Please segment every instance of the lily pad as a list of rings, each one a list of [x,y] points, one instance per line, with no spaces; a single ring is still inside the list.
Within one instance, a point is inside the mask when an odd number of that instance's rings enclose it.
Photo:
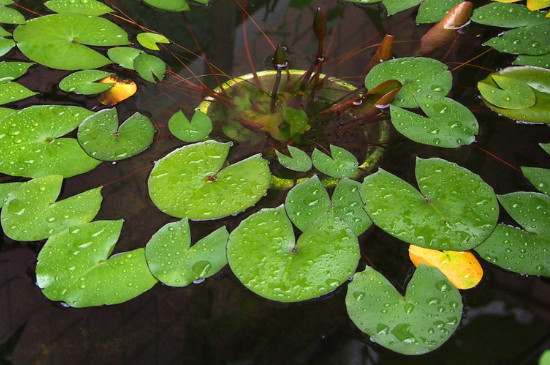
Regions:
[[[425,117],[398,107],[394,105],[390,105],[391,119],[392,123],[399,132],[414,141],[420,143],[447,148],[454,148],[464,145],[470,144],[475,140],[475,136],[478,132],[478,124],[475,117],[468,108],[450,98],[428,95],[415,94],[415,98],[422,110],[428,116]]]
[[[527,66],[509,67],[491,74],[486,78],[478,83],[478,87],[481,91],[485,89],[492,90],[499,88],[493,77],[503,76],[507,79],[512,79],[519,84],[524,84],[531,89],[535,96],[536,103],[530,107],[514,109],[507,108],[492,104],[483,94],[485,104],[492,110],[515,120],[539,123],[550,123],[548,116],[550,109],[550,70],[538,67]],[[507,102],[505,94],[503,99],[497,99],[504,103]],[[521,104],[521,100],[517,102]],[[490,93],[488,96],[491,99]]]
[[[341,147],[330,145],[331,157],[317,149],[313,149],[312,158],[313,166],[321,172],[332,177],[339,178],[345,177],[352,178],[357,174],[358,162],[353,154]]]
[[[176,217],[194,219],[214,219],[238,213],[252,206],[266,193],[271,181],[271,174],[268,167],[268,162],[258,154],[238,162],[222,169],[230,148],[231,143],[222,143],[210,140],[185,146],[175,150],[157,162],[150,175],[148,184],[150,196],[154,204],[163,212]]]
[[[63,78],[59,84],[60,89],[67,92],[73,92],[86,95],[91,95],[100,93],[105,91],[112,87],[115,83],[98,83],[94,81],[101,80],[111,75],[113,73],[99,70],[86,70],[75,72]]]
[[[500,108],[513,109],[522,109],[529,108],[535,105],[536,101],[536,97],[532,88],[527,84],[514,78],[510,78],[494,74],[491,79],[499,86],[495,87],[483,82],[478,82],[478,88],[481,94],[486,101]]]
[[[197,280],[206,278],[215,274],[227,264],[226,246],[229,235],[225,227],[219,228],[190,247],[191,243],[190,227],[187,218],[177,222],[169,223],[156,232],[146,245],[146,258],[152,274],[160,281],[166,285],[180,287],[186,286]]]
[[[539,168],[533,167],[521,167],[522,172],[525,177],[534,185],[536,189],[545,194],[550,195],[550,169]]]
[[[501,204],[511,217],[523,227],[527,231],[532,234],[542,236],[550,239],[550,196],[544,194],[531,192],[515,192],[504,195],[499,195],[498,198]]]
[[[82,107],[42,105],[29,107],[10,114],[0,120],[0,135],[4,136],[0,141],[0,154],[2,158],[0,166],[0,172],[14,176],[39,177],[53,174],[57,174],[69,177],[87,172],[97,166],[101,161],[89,157],[74,138],[58,138],[72,131],[87,117],[94,113]]]
[[[189,6],[186,0],[144,0],[144,2],[156,8],[169,11],[185,11],[190,10]]]
[[[493,2],[492,3],[476,8],[472,15],[471,20],[476,23],[498,27],[511,28],[521,27],[533,25],[539,23],[544,23],[549,21],[545,18],[545,14],[541,12],[534,12],[529,10],[525,5],[507,3]]]
[[[162,43],[166,44],[171,42],[164,36],[164,35],[156,33],[145,32],[143,33],[139,33],[137,36],[137,41],[144,47],[153,50],[159,50],[157,43]]]
[[[454,332],[460,323],[463,307],[461,297],[459,292],[438,269],[421,264],[416,270],[409,283],[404,298],[385,277],[369,266],[362,272],[355,274],[353,280],[348,286],[348,291],[346,297],[346,305],[349,316],[358,328],[369,335],[377,343],[396,352],[407,355],[421,355],[434,350],[442,345]]]
[[[67,70],[94,69],[111,63],[110,59],[85,46],[112,46],[129,44],[126,32],[110,21],[100,17],[88,16],[80,14],[54,14],[33,19],[15,29],[13,36],[19,49],[30,59],[51,68]]]
[[[509,31],[498,37],[492,38],[483,44],[494,48],[501,52],[516,54],[539,55],[550,53],[550,23],[548,21],[542,24],[533,25],[526,27],[517,28]]]
[[[295,302],[316,298],[333,290],[353,275],[359,260],[359,248],[357,238],[346,223],[329,214],[321,216],[312,227],[307,230],[295,241],[292,225],[285,212],[284,206],[271,209],[265,208],[244,220],[240,224],[230,235],[227,250],[229,265],[237,277],[248,289],[265,298],[283,302]]]
[[[413,7],[421,3],[423,1],[421,0],[382,0],[383,3],[387,10],[388,15],[393,15],[397,13]]]
[[[2,61],[0,64],[0,83],[5,83],[13,80],[23,76],[34,63],[30,62],[6,62]]]
[[[453,7],[462,2],[462,0],[425,0],[421,2],[416,19],[416,23],[431,23],[438,22],[444,18],[444,17]]]
[[[170,132],[179,139],[185,142],[197,142],[205,139],[212,130],[212,123],[210,118],[203,112],[199,110],[195,111],[190,122],[183,112],[179,110],[169,119],[168,125]]]
[[[0,184],[0,209],[3,205],[4,200],[9,193],[17,189],[22,183],[20,182],[14,182],[12,183],[4,183]]]
[[[284,167],[290,170],[301,172],[305,172],[309,171],[312,167],[312,162],[311,158],[307,154],[307,153],[295,147],[289,145],[287,146],[290,156],[290,157],[283,154],[276,150],[276,155],[280,164]]]
[[[152,83],[163,80],[166,67],[165,63],[160,58],[144,53],[140,53],[134,60],[134,68],[139,74],[143,79]]]
[[[12,8],[4,6],[0,6],[0,23],[7,24],[23,24],[25,23],[25,19],[23,15],[18,11]]]
[[[148,147],[153,141],[155,131],[151,121],[145,116],[139,113],[135,113],[118,127],[118,121],[117,110],[113,108],[103,110],[85,119],[80,125],[78,129],[78,140],[82,147],[91,157],[105,161],[117,161],[125,159],[140,153]]]
[[[518,65],[527,65],[541,67],[546,68],[550,68],[550,52],[542,55],[519,55],[513,62],[513,64]]]
[[[145,258],[145,252],[143,248],[119,254],[108,259],[119,237],[123,221],[98,221],[70,228],[50,238],[40,252],[36,269],[38,286],[42,288],[44,293],[50,300],[63,301],[73,307],[82,307],[117,304],[131,299],[153,287],[157,281],[150,273]]]
[[[417,159],[416,170],[416,177],[420,188],[420,192],[401,179],[381,169],[376,173],[366,177],[362,185],[361,196],[365,204],[365,209],[375,224],[388,233],[408,243],[431,249],[465,251],[477,246],[491,234],[497,222],[499,210],[497,200],[492,188],[477,175],[453,163],[440,159]]]
[[[23,241],[34,241],[47,238],[70,227],[91,221],[99,211],[102,200],[101,187],[95,188],[60,201],[55,202],[60,193],[63,177],[58,175],[52,175],[34,179],[23,184],[17,189],[12,191],[6,196],[1,214],[1,224],[6,235],[14,240]]]
[[[452,87],[452,75],[445,64],[433,59],[419,57],[417,58],[409,57],[386,61],[375,66],[367,75],[365,79],[365,84],[368,90],[375,88],[383,82],[394,79],[404,84],[393,100],[392,105],[404,108],[416,108],[418,104],[414,97],[415,94],[428,94],[438,96],[446,96]]]
[[[44,3],[45,6],[54,12],[59,13],[72,13],[96,16],[98,16],[109,13],[114,11],[113,9],[99,1],[93,0],[80,1],[68,0],[51,0]]]
[[[18,83],[12,82],[0,84],[0,105],[20,100],[25,99],[32,96],[38,94],[35,92],[30,90],[26,87]]]
[[[4,55],[10,51],[15,45],[15,42],[11,39],[0,37],[0,57]]]
[[[350,225],[355,234],[358,236],[367,230],[371,226],[373,222],[363,209],[363,203],[360,194],[361,183],[345,178],[342,178],[336,187],[332,195],[333,213],[338,217]]]
[[[107,53],[109,58],[120,66],[129,69],[134,70],[134,61],[137,56],[144,53],[143,51],[135,48],[127,47],[114,47],[109,49]]]

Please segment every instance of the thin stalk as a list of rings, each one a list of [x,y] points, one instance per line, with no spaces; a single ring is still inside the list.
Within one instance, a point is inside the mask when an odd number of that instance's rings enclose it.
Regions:
[[[285,48],[279,44],[276,49],[275,54],[273,60],[273,64],[277,71],[277,73],[271,96],[270,112],[274,114],[278,91],[281,79],[282,70],[288,66],[288,62],[285,53]]]
[[[315,15],[313,24],[313,28],[315,35],[318,40],[318,47],[316,56],[312,64],[307,71],[303,78],[300,86],[300,90],[305,90],[310,80],[312,74],[315,69],[317,69],[317,75],[319,75],[322,69],[322,63],[325,59],[323,55],[324,47],[324,38],[326,34],[326,23],[325,18],[320,8],[317,8]]]

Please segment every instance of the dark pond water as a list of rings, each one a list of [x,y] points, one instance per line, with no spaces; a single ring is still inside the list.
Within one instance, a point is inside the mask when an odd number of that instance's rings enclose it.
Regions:
[[[99,308],[77,309],[65,308],[46,299],[35,284],[34,270],[38,251],[43,244],[15,242],[3,236],[0,246],[0,363],[27,364],[407,364],[500,364],[521,365],[536,364],[542,351],[550,347],[550,281],[536,277],[524,277],[483,262],[485,275],[479,287],[462,292],[465,312],[458,330],[441,348],[427,355],[412,357],[398,355],[377,345],[355,327],[347,315],[344,302],[346,285],[319,299],[296,304],[282,304],[265,300],[245,289],[227,267],[218,274],[202,283],[183,288],[172,288],[160,285],[125,304]],[[427,147],[411,142],[394,131],[381,166],[414,184],[414,158],[438,156],[457,163],[477,173],[500,194],[533,188],[512,166],[550,167],[550,160],[537,145],[550,142],[550,129],[546,126],[518,124],[487,110],[478,97],[475,84],[492,70],[509,65],[510,57],[490,51],[462,68],[463,63],[485,51],[482,42],[500,31],[473,25],[446,56],[447,48],[433,55],[455,70],[452,97],[473,110],[480,124],[479,140],[470,146],[449,150]],[[430,26],[415,26],[413,10],[386,19],[377,5],[362,8],[334,1],[271,0],[267,1],[248,1],[247,10],[273,43],[287,43],[292,68],[307,68],[316,45],[310,28],[315,6],[321,6],[327,15],[329,25],[328,60],[323,71],[357,85],[362,83],[364,67],[385,32],[396,36],[395,57],[415,56],[422,35]],[[122,236],[115,250],[120,252],[143,246],[160,227],[173,219],[160,212],[149,200],[146,181],[153,162],[182,143],[169,135],[165,122],[179,108],[189,111],[196,107],[203,95],[197,88],[191,89],[175,77],[168,77],[160,86],[139,82],[139,94],[117,106],[121,119],[136,111],[146,113],[158,123],[158,140],[142,155],[114,164],[104,163],[90,173],[66,181],[62,196],[68,196],[103,184],[104,201],[97,219],[125,219]],[[172,14],[153,11],[137,1],[119,0],[117,6],[140,24],[159,32],[199,54],[199,58],[174,48],[185,63],[185,68],[167,52],[161,54],[175,73],[199,84],[191,75],[211,75],[215,72],[234,76],[249,73],[252,67],[246,56],[245,29],[253,66],[258,70],[267,68],[265,61],[272,53],[272,48],[249,19],[244,22],[240,8],[231,0],[212,0],[212,5],[184,14]],[[408,258],[407,245],[373,227],[360,237],[362,254],[400,290],[404,290],[414,268]],[[41,96],[26,100],[15,107],[39,103],[59,103],[100,107],[94,98],[68,97],[57,89],[56,83],[66,72],[31,71],[21,82],[41,92]],[[250,211],[229,219],[192,223],[193,237],[198,238],[225,224],[230,232]],[[277,206],[284,200],[284,193],[271,192],[258,206]],[[20,3],[41,13],[46,11],[34,1]],[[134,36],[140,29],[115,20]],[[203,78],[209,87],[216,87],[215,77]],[[233,159],[250,152],[242,147]],[[513,222],[502,212],[500,221]],[[14,181],[11,177],[1,176],[1,182]],[[207,66],[205,58],[218,68]]]

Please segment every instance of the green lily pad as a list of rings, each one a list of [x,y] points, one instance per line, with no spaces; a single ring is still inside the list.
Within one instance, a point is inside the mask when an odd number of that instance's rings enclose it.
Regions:
[[[12,34],[6,30],[2,27],[0,27],[0,37],[11,37]]]
[[[511,30],[498,37],[492,38],[483,44],[494,48],[501,52],[516,54],[539,55],[550,53],[550,20],[542,24],[532,25]]]
[[[476,8],[473,12],[471,19],[474,22],[481,24],[498,27],[511,28],[523,27],[533,25],[539,23],[544,23],[549,21],[545,18],[545,14],[537,11],[531,11],[524,5],[508,3],[492,2],[492,3]]]
[[[15,43],[12,39],[8,39],[3,37],[0,37],[0,57],[4,55],[10,51],[15,45]]]
[[[438,22],[444,18],[444,17],[453,7],[462,2],[462,0],[425,0],[421,2],[416,19],[416,23],[431,23]]]
[[[312,162],[311,158],[307,154],[307,153],[295,147],[289,145],[287,146],[290,156],[290,157],[283,154],[276,150],[276,155],[280,164],[284,167],[290,170],[301,172],[305,172],[309,171],[312,167]]]
[[[190,10],[189,6],[186,0],[144,0],[144,2],[156,8],[169,11],[185,11]]]
[[[99,70],[86,70],[82,71],[78,71],[70,74],[61,80],[59,84],[60,89],[67,92],[73,92],[86,95],[91,95],[103,92],[111,88],[115,84],[111,83],[99,83],[95,82],[111,75],[113,73]]]
[[[17,189],[22,183],[20,182],[16,182],[12,183],[4,183],[0,184],[0,209],[3,205],[4,200],[8,194],[9,193]]]
[[[0,154],[2,158],[0,165],[0,172],[14,176],[39,177],[53,174],[57,174],[69,177],[90,171],[100,163],[100,161],[89,157],[74,138],[58,138],[72,131],[87,117],[94,113],[81,107],[69,106],[61,106],[43,105],[29,107],[10,114],[0,120],[0,147]]]
[[[515,192],[504,195],[499,195],[498,198],[501,204],[511,217],[523,227],[528,232],[534,235],[538,235],[550,240],[550,196],[544,194],[531,192]]]
[[[134,70],[134,61],[137,56],[144,53],[143,51],[135,48],[127,47],[114,47],[109,49],[107,53],[109,58],[120,66],[129,69]]]
[[[387,12],[390,16],[413,7],[416,6],[422,2],[422,0],[382,0],[382,2],[386,8]]]
[[[210,118],[206,114],[199,110],[195,111],[191,120],[190,121],[181,110],[179,110],[169,119],[168,125],[170,132],[179,139],[185,142],[197,142],[205,139],[212,130],[212,123]]]
[[[134,60],[134,68],[139,74],[143,79],[152,83],[163,80],[166,67],[165,63],[160,58],[144,53],[140,53]]]
[[[153,287],[157,281],[150,273],[145,258],[145,252],[143,248],[119,254],[108,259],[119,237],[123,221],[98,221],[70,228],[50,238],[40,252],[36,269],[38,286],[42,288],[45,296],[52,300],[65,302],[72,307],[83,307],[118,304],[131,299]]]
[[[420,188],[420,192],[401,179],[381,169],[376,173],[366,177],[362,185],[361,196],[365,204],[365,210],[376,225],[388,233],[410,244],[432,249],[466,251],[483,242],[492,232],[497,222],[499,210],[497,200],[492,188],[477,175],[453,163],[440,159],[417,159],[416,176]]]
[[[428,94],[438,96],[446,96],[452,87],[452,75],[445,64],[430,58],[420,58],[407,57],[386,61],[375,66],[367,75],[365,79],[365,86],[370,90],[388,80],[397,80],[404,85],[396,95],[391,105],[393,105],[404,108],[414,108],[419,106],[414,97],[415,94]]]
[[[546,153],[550,155],[550,143],[540,143],[539,145]]]
[[[518,65],[527,65],[541,67],[546,68],[550,68],[550,52],[542,55],[519,55],[513,62],[513,64]]]
[[[393,105],[390,106],[391,118],[392,123],[399,132],[414,141],[420,143],[447,148],[454,148],[474,142],[475,136],[478,132],[478,124],[476,119],[469,109],[457,102],[449,98],[429,95],[416,94],[415,99],[427,117],[422,116]]]
[[[266,193],[271,181],[271,174],[268,167],[268,162],[258,154],[238,162],[223,169],[231,144],[217,142],[212,140],[185,146],[175,150],[157,162],[150,175],[148,184],[150,196],[154,204],[165,213],[176,217],[194,219],[214,219],[238,213],[252,206]]]
[[[492,79],[499,87],[495,87],[483,82],[478,82],[478,88],[481,94],[486,101],[500,108],[513,109],[524,109],[534,106],[536,102],[536,97],[532,88],[525,83],[519,80],[495,74],[493,74]]]
[[[0,23],[7,24],[23,24],[25,23],[25,19],[23,15],[18,11],[12,8],[1,6],[0,9]]]
[[[191,243],[190,227],[187,218],[180,221],[167,224],[154,234],[147,244],[145,249],[147,261],[151,272],[157,279],[166,285],[180,287],[186,286],[197,280],[206,278],[215,274],[227,264],[226,246],[229,235],[225,227],[219,228],[190,247]]]
[[[348,286],[348,291],[346,297],[346,305],[348,313],[351,319],[360,330],[366,333],[377,343],[396,352],[407,355],[421,355],[434,350],[442,345],[455,331],[460,323],[463,307],[460,293],[437,268],[420,264],[416,270],[407,287],[406,293],[403,297],[386,278],[371,267],[367,267],[363,272],[356,273],[353,280]]]
[[[290,136],[302,133],[307,130],[308,122],[308,117],[306,113],[302,110],[295,109],[290,107],[284,106],[282,109],[283,117],[286,123],[290,124]]]
[[[51,0],[44,3],[45,6],[54,12],[59,13],[68,13],[90,15],[94,16],[98,16],[106,14],[114,11],[113,9],[99,1],[93,0],[80,1],[68,0]]]
[[[284,206],[271,209],[265,208],[244,220],[240,224],[230,235],[227,250],[229,265],[237,277],[248,289],[265,298],[283,302],[296,302],[318,297],[333,290],[353,275],[359,260],[359,248],[357,238],[346,223],[329,214],[323,215],[295,241],[292,225],[285,213]]]
[[[139,33],[137,36],[137,41],[144,47],[153,50],[159,50],[157,43],[162,43],[167,44],[171,42],[164,36],[164,35],[156,33],[145,32],[143,33]]]
[[[513,79],[517,83],[527,85],[534,93],[536,102],[533,106],[519,109],[512,109],[501,107],[493,104],[485,98],[485,94],[482,93],[486,105],[495,112],[516,120],[539,123],[550,123],[548,116],[550,112],[550,70],[538,67],[526,66],[519,67],[509,67],[492,74],[477,84],[480,91],[484,89],[491,90],[498,88],[498,86],[494,79],[495,76],[502,76],[508,79]],[[506,102],[506,93],[504,99],[500,99],[502,103]],[[520,99],[517,103],[521,103]],[[499,99],[493,101],[497,102]],[[487,95],[490,99],[491,96]]]
[[[2,61],[4,62],[0,62],[0,83],[6,83],[13,80],[23,76],[34,63],[30,62],[6,62]]]
[[[312,156],[312,162],[314,167],[321,172],[332,177],[338,178],[347,177],[352,178],[357,174],[358,162],[354,155],[348,151],[338,146],[330,145],[331,157],[317,149],[314,149]]]
[[[25,99],[32,96],[38,94],[35,92],[30,90],[26,87],[20,84],[13,82],[6,83],[0,84],[0,105],[20,100]]]
[[[533,167],[521,167],[522,172],[525,177],[534,185],[536,189],[545,194],[550,195],[550,169],[539,168]]]
[[[99,211],[102,200],[101,187],[95,188],[60,201],[55,202],[60,193],[63,177],[59,175],[52,175],[35,179],[24,183],[17,189],[12,191],[6,196],[1,214],[1,224],[6,235],[14,240],[23,241],[34,241],[47,238],[70,227],[91,221]]]
[[[78,129],[78,140],[82,147],[90,156],[99,160],[108,161],[117,161],[125,159],[140,153],[148,147],[153,141],[155,131],[151,121],[145,116],[139,113],[134,114],[118,127],[118,117],[116,108],[101,110],[95,114],[88,117],[81,123]]]
[[[33,19],[15,29],[13,36],[19,49],[31,60],[51,68],[67,70],[94,69],[111,63],[110,59],[85,46],[112,46],[129,44],[126,32],[115,24],[104,18],[77,14],[54,14]]]
[[[333,213],[351,226],[354,233],[358,236],[367,230],[372,225],[372,221],[363,208],[363,203],[360,194],[361,183],[345,178],[343,178],[336,187],[332,195]]]
[[[16,110],[10,108],[0,107],[0,121],[5,117],[10,114],[14,113]]]

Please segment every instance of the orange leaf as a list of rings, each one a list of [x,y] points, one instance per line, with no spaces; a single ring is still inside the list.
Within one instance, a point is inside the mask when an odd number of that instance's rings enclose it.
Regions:
[[[414,265],[417,266],[421,263],[438,268],[458,289],[469,289],[474,287],[480,282],[483,275],[483,269],[473,254],[469,252],[455,251],[443,251],[424,248],[418,246],[410,245],[409,250],[409,255]]]
[[[98,96],[98,100],[104,105],[109,106],[113,106],[135,94],[137,90],[137,86],[135,82],[131,80],[127,79],[120,78],[116,76],[110,76],[106,78],[99,81],[101,83],[114,83],[113,87],[106,91],[102,93]]]

